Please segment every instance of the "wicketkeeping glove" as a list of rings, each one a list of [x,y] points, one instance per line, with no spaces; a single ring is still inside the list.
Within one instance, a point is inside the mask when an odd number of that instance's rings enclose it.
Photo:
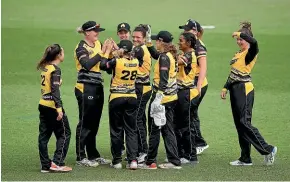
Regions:
[[[159,92],[158,92],[154,100],[151,104],[150,112],[150,116],[153,117],[155,125],[158,126],[162,126],[166,124],[165,105],[164,107],[161,103],[161,102],[163,98],[163,94]]]
[[[151,35],[151,27],[152,26],[148,25],[147,24],[148,30],[146,33],[146,43],[151,43],[152,42]]]

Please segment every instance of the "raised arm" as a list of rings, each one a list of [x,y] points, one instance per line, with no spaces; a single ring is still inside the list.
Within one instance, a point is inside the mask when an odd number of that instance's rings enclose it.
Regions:
[[[160,54],[155,48],[151,42],[149,43],[146,44],[146,45],[150,53],[152,58],[156,60],[159,58]]]
[[[259,52],[258,43],[256,39],[244,33],[238,32],[236,32],[237,37],[240,38],[244,39],[244,40],[250,44],[250,49],[249,47],[248,52],[245,58],[245,61],[246,65],[250,64],[251,62],[255,57],[258,53]]]
[[[76,56],[79,61],[81,65],[84,69],[89,70],[93,67],[100,61],[101,61],[102,56],[100,54],[96,54],[94,57],[90,58],[89,57],[89,52],[83,47],[78,47],[75,52],[76,52]]]
[[[105,71],[109,72],[113,69],[114,69],[116,64],[116,60],[117,59],[113,58],[109,60],[106,58],[102,58],[101,62],[100,63],[100,69]]]

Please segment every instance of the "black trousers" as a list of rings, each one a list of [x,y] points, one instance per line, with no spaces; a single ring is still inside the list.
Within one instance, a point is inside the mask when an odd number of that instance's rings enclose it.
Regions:
[[[272,152],[273,146],[267,144],[266,142],[259,132],[257,128],[251,125],[252,115],[252,111],[254,100],[254,90],[253,86],[251,82],[246,83],[238,83],[234,84],[229,88],[232,111],[233,116],[239,139],[239,143],[241,148],[241,156],[239,159],[240,161],[248,163],[252,162],[250,157],[251,143],[261,155],[266,155]]]
[[[84,84],[83,93],[75,87],[75,95],[77,99],[78,103],[79,111],[79,122],[76,129],[76,148],[77,162],[87,157],[90,161],[97,158],[100,157],[100,153],[98,151],[96,147],[96,137],[98,130],[103,108],[104,101],[104,97],[103,86],[100,84],[96,85],[92,84]]]
[[[160,133],[161,131],[162,135],[163,138],[167,156],[169,162],[173,163],[175,165],[180,166],[181,164],[178,154],[177,143],[175,134],[174,123],[174,110],[176,103],[176,101],[169,102],[164,104],[166,112],[166,124],[160,128],[160,127],[155,125],[154,120],[150,115],[151,104],[154,100],[156,96],[156,92],[153,92],[150,102],[148,112],[148,119],[149,141],[149,146],[148,153],[146,161],[146,164],[149,165],[157,162],[158,146],[159,148],[160,138]]]
[[[195,141],[196,147],[200,147],[208,145],[207,144],[201,133],[200,124],[200,120],[198,114],[198,110],[199,106],[203,99],[206,93],[208,86],[207,84],[206,86],[202,87],[200,96],[196,103],[196,106],[192,108],[192,111],[194,119],[194,127],[196,128],[192,128],[192,132],[195,132]]]
[[[53,132],[55,134],[56,140],[56,149],[54,153],[53,161],[56,165],[60,166],[64,166],[65,165],[64,161],[66,157],[69,146],[71,136],[71,132],[68,119],[64,111],[63,112],[63,116],[62,120],[58,121],[56,119],[58,115],[57,111],[55,109],[41,105],[40,104],[38,108],[40,113],[39,116],[40,120],[39,127],[39,134],[38,141],[39,153],[42,169],[47,170],[49,169],[51,165],[51,161],[48,154],[48,150],[47,146]]]
[[[174,124],[175,122],[175,132],[177,141],[178,149],[178,153],[180,158],[185,158],[188,160],[193,161],[197,161],[196,149],[195,138],[195,132],[194,132],[196,127],[193,125],[195,124],[192,111],[193,108],[197,107],[197,103],[199,102],[199,96],[197,90],[195,93],[194,97],[191,99],[190,93],[191,89],[184,89],[178,91],[178,98],[177,103],[175,109]]]
[[[112,162],[114,165],[120,163],[122,160],[121,151],[123,143],[123,131],[125,131],[126,149],[127,157],[129,164],[133,160],[137,159],[138,148],[138,144],[136,126],[137,125],[136,121],[136,117],[137,99],[133,97],[121,97],[113,99],[109,103],[109,117],[110,127],[111,147],[111,151],[113,158]]]
[[[147,138],[147,128],[146,107],[148,102],[151,96],[152,90],[148,91],[149,92],[144,93],[144,87],[149,87],[146,85],[140,84],[136,84],[137,103],[137,118],[136,116],[137,124],[138,143],[138,153],[147,153],[148,149]]]

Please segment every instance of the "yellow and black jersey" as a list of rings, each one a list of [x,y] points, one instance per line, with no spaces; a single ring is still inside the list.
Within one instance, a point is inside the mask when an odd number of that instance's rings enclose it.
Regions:
[[[191,52],[186,53],[183,55],[186,59],[187,60],[183,62],[183,64],[178,66],[177,79],[178,88],[181,89],[188,89],[193,88],[195,87],[194,82],[196,73],[197,61],[195,53],[195,51],[193,51]]]
[[[75,49],[74,56],[78,73],[78,78],[77,83],[83,83],[99,84],[103,82],[102,76],[100,70],[100,62],[102,57],[107,57],[108,56],[102,55],[101,50],[102,45],[101,45],[100,41],[97,40],[94,47],[90,47],[84,40],[81,40],[79,44],[77,45]]]
[[[173,95],[177,93],[177,82],[176,78],[177,72],[177,62],[174,58],[172,54],[169,52],[167,53],[161,53],[156,63],[155,62],[154,70],[153,87],[155,91],[161,91],[166,95]]]
[[[133,49],[135,57],[139,60],[139,67],[136,80],[136,83],[138,83],[150,85],[150,76],[151,64],[152,64],[150,52],[149,52],[147,47],[145,46],[147,45],[143,45],[141,46],[137,46]]]
[[[232,60],[230,62],[231,67],[231,71],[227,81],[225,85],[224,84],[224,88],[228,89],[231,84],[237,82],[251,82],[251,71],[255,64],[257,59],[257,55],[259,51],[258,44],[256,40],[254,38],[243,33],[240,33],[240,38],[244,39],[246,41],[250,44],[250,48],[246,50],[237,52],[234,56]]]
[[[206,57],[207,55],[207,50],[205,44],[199,39],[197,39],[195,52],[197,60],[196,74],[195,81],[195,85],[197,85],[199,75],[200,71],[200,67],[199,64],[198,59],[202,57]],[[202,87],[206,86],[208,83],[207,78],[205,78],[202,84]]]
[[[146,44],[150,53],[151,57],[157,60],[157,61],[154,66],[153,88],[153,91],[156,92],[161,91],[164,95],[164,96],[161,102],[163,104],[176,100],[177,100],[177,90],[178,92],[176,76],[177,78],[177,68],[178,70],[177,60],[174,59],[173,55],[169,52],[165,53],[161,53],[156,50],[152,43],[147,43],[149,44]]]
[[[100,68],[105,71],[109,70],[113,70],[110,88],[111,95],[110,96],[110,100],[120,97],[135,97],[136,99],[135,85],[135,81],[137,77],[138,67],[139,69],[139,63],[138,59],[135,58],[131,60],[126,58],[115,58],[108,61],[107,59],[102,59],[101,63],[100,64]]]
[[[154,66],[154,70],[153,87],[154,91],[160,90],[160,91],[164,92],[165,95],[173,95],[177,93],[177,82],[176,78],[178,66],[177,64],[177,60],[175,60],[173,56],[170,52],[166,53],[161,53],[156,50],[152,43],[151,43],[146,44],[146,45],[150,54],[152,58],[156,59],[157,61]]]
[[[204,43],[199,39],[197,39],[196,46],[195,55],[196,53],[196,58],[199,59],[200,57],[204,57],[207,56],[207,50]],[[196,75],[198,76],[199,75],[200,69],[198,62],[197,63]]]
[[[59,91],[61,76],[61,72],[60,68],[55,65],[51,64],[47,65],[41,70],[41,98],[39,104],[45,106],[56,109],[59,112],[63,111],[62,110],[62,103],[60,95],[60,89]]]

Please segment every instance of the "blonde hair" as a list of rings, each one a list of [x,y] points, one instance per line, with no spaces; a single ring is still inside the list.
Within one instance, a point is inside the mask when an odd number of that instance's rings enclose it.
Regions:
[[[121,49],[113,51],[112,54],[115,58],[124,58],[133,59],[134,57],[134,53],[133,51],[129,52],[125,52],[124,49],[121,48]]]
[[[177,55],[178,57],[177,53],[178,53],[176,46],[174,44],[170,43],[161,42],[161,43],[163,47],[163,52],[165,53],[170,52],[177,61]]]
[[[197,32],[197,37],[198,39],[202,39],[203,33],[204,33],[204,29],[201,27],[200,31]]]
[[[85,31],[81,28],[83,27],[77,27],[76,31],[80,34],[83,34]]]

